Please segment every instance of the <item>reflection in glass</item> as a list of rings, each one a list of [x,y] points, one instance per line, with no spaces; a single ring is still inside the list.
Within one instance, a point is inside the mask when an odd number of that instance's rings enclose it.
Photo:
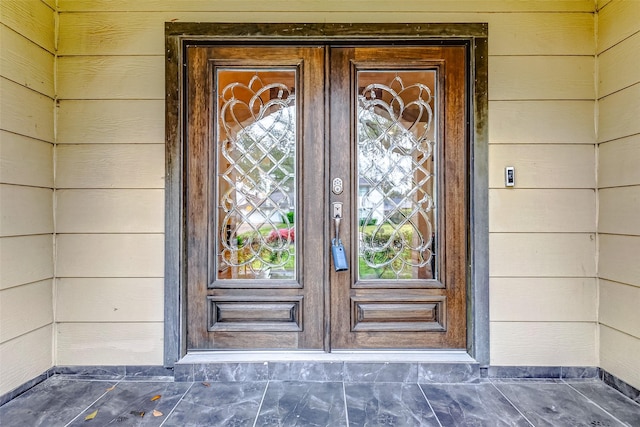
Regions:
[[[357,101],[359,257],[358,274],[360,279],[435,279],[435,222],[434,147],[435,133],[432,127],[434,108],[435,71],[359,71],[357,75],[358,87]]]
[[[229,68],[220,68],[216,73],[218,127],[217,138],[218,203],[217,216],[218,279],[294,278],[296,249],[295,234],[296,189],[296,133],[295,70],[252,70]]]

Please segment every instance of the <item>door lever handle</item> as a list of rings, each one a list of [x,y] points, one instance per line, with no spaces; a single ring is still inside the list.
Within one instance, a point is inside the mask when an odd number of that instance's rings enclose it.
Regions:
[[[331,248],[334,264],[335,271],[344,271],[348,270],[348,266],[346,254],[344,247],[340,239],[340,226],[342,218],[342,202],[333,202],[333,215],[335,231],[335,236],[332,240]]]

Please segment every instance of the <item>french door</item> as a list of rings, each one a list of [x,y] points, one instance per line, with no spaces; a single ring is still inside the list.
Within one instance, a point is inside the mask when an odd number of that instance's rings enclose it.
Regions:
[[[186,49],[186,130],[185,191],[186,219],[187,349],[310,349],[323,350],[466,348],[467,224],[467,190],[466,48],[462,46],[322,46],[192,45]]]

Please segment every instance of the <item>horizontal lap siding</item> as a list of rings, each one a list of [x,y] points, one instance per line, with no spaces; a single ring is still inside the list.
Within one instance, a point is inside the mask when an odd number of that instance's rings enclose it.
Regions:
[[[162,273],[162,235],[158,231],[158,191],[164,187],[164,22],[489,22],[489,100],[492,298],[492,362],[502,364],[563,365],[595,365],[595,241],[594,18],[592,1],[422,1],[303,1],[295,2],[219,1],[164,2],[155,0],[60,0],[59,83],[57,184],[60,189],[57,208],[58,234],[58,307],[62,307],[58,337],[58,361],[73,364],[130,362],[129,350],[142,351],[141,333],[160,326],[157,312],[132,310],[150,284],[141,282]],[[501,177],[505,165],[516,165],[517,189],[505,190]],[[543,314],[513,310],[534,294]],[[532,352],[520,342],[529,329],[536,332],[538,350]],[[162,355],[161,345],[139,355],[148,363],[160,363]],[[74,289],[86,299],[87,307],[73,308]],[[552,360],[548,357],[565,337],[572,337]],[[95,308],[100,302],[107,307],[123,307],[123,314]],[[124,302],[119,293],[131,286],[132,302]],[[144,256],[144,267],[128,258]],[[572,304],[571,310],[561,311],[562,303]],[[578,301],[570,299],[573,292],[580,292]]]
[[[640,205],[640,108],[640,64],[637,53],[640,46],[640,2],[619,0],[612,0],[602,6],[599,15],[598,65],[600,89],[599,93],[598,154],[599,219],[598,223],[599,239],[599,283],[600,359],[602,367],[635,387],[640,389],[640,366],[637,355],[640,351],[640,320],[638,308],[640,304]]]
[[[39,0],[2,0],[0,6],[0,162],[0,311],[0,396],[43,373],[53,365],[52,345],[53,333],[53,234],[54,230],[53,207],[54,193],[53,189],[54,115],[55,13],[50,4]]]

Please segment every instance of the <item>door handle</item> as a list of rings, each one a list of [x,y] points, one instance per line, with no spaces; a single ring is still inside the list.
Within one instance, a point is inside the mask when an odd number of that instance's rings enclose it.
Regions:
[[[333,216],[335,231],[335,236],[332,240],[331,248],[334,264],[335,272],[348,270],[348,264],[345,249],[340,239],[340,226],[342,218],[342,208],[343,204],[340,202],[333,202]]]

